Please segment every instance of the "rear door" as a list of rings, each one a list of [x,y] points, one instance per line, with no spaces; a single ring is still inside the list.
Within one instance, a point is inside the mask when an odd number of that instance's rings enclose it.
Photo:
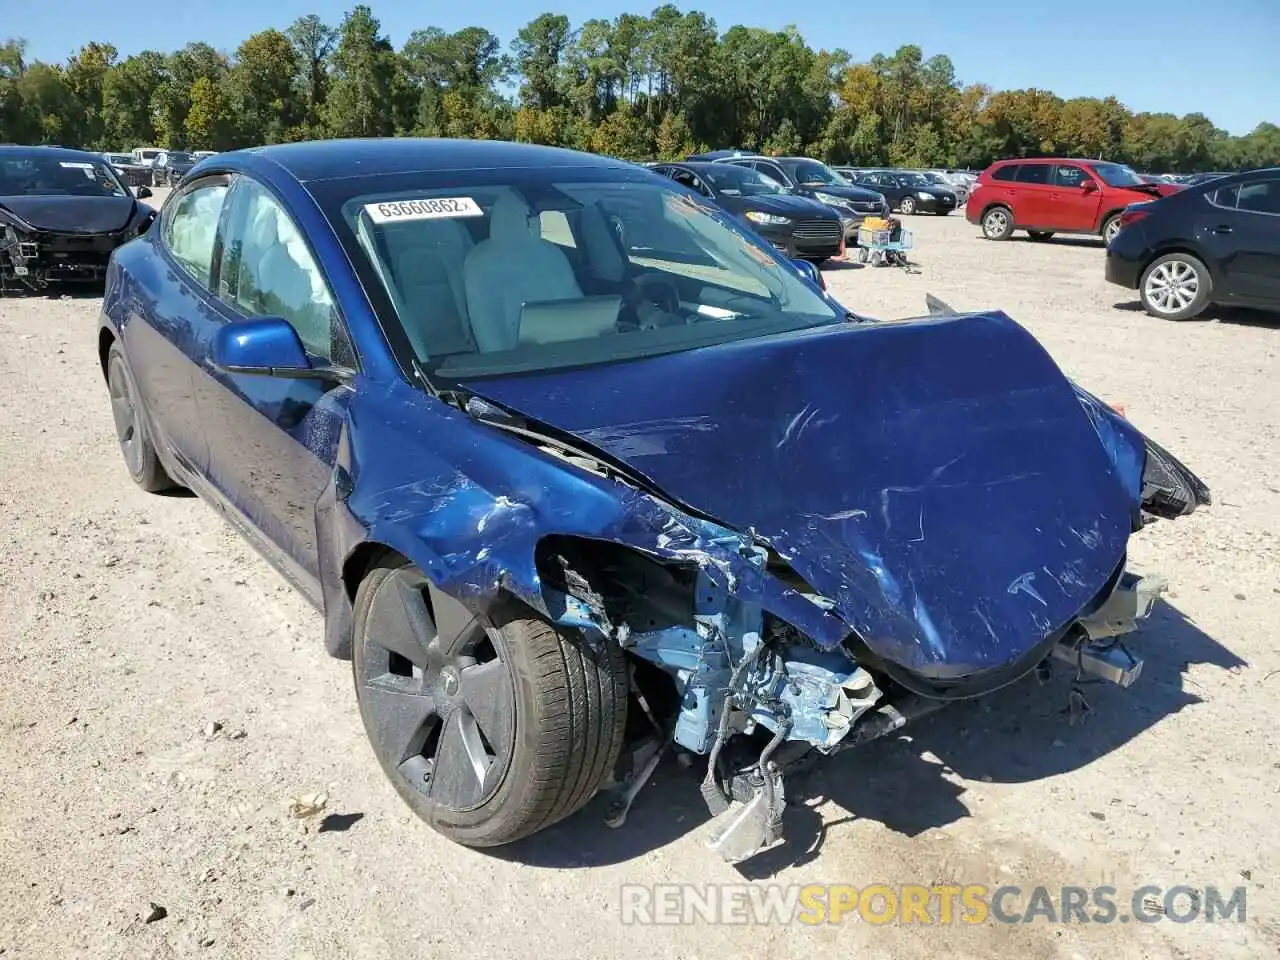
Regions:
[[[1065,229],[1058,221],[1053,197],[1056,190],[1051,181],[1054,166],[1047,163],[1023,163],[1019,169],[1011,198],[1016,226],[1024,228],[1039,228],[1049,230]]]
[[[1096,228],[1101,205],[1102,187],[1085,168],[1077,164],[1055,164],[1052,168],[1052,190],[1049,196],[1049,215],[1053,217],[1058,230],[1074,232],[1091,232]]]
[[[1256,303],[1280,303],[1280,177],[1220,189],[1214,196],[1217,218],[1210,218],[1208,229],[1221,241],[1225,254],[1221,271],[1232,297]]]
[[[279,199],[262,184],[241,174],[229,194],[215,258],[215,287],[218,309],[200,329],[200,355],[193,376],[208,448],[205,477],[281,568],[314,597],[319,584],[314,508],[331,475],[352,388],[323,379],[291,379],[229,373],[212,363],[212,344],[218,330],[227,324],[256,317],[282,317],[292,324],[312,361],[319,364],[351,368],[357,364],[346,329],[326,277],[308,243]]]

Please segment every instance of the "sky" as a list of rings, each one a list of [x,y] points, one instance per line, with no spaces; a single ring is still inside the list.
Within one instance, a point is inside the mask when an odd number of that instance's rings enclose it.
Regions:
[[[1245,134],[1262,121],[1280,123],[1280,0],[1088,0],[1072,3],[1023,0],[924,0],[914,3],[883,0],[810,3],[798,8],[779,0],[708,0],[678,4],[683,10],[698,9],[713,17],[721,32],[735,24],[775,29],[795,24],[812,48],[844,48],[858,61],[911,42],[921,46],[926,57],[941,52],[951,57],[961,82],[983,82],[997,89],[1034,87],[1051,90],[1062,97],[1115,95],[1132,110],[1182,114],[1199,111],[1232,134]],[[28,58],[60,62],[89,40],[109,41],[123,56],[149,48],[169,52],[197,39],[231,53],[248,34],[270,27],[283,28],[299,16],[313,12],[335,26],[356,0],[219,0],[215,3],[187,0],[151,6],[139,17],[130,6],[93,0],[0,0],[0,36],[28,40]],[[450,31],[471,25],[486,27],[508,44],[519,28],[545,10],[566,14],[575,27],[588,18],[650,12],[659,2],[601,4],[578,0],[549,4],[535,0],[488,0],[482,3],[410,4],[400,0],[366,0],[397,48],[413,30],[434,25]]]

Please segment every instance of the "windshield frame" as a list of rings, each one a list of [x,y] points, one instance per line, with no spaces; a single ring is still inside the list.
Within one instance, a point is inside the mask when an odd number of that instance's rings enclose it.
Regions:
[[[399,173],[317,180],[305,184],[346,254],[373,312],[377,323],[406,379],[436,392],[476,379],[553,373],[585,366],[605,366],[649,357],[735,343],[766,336],[837,324],[855,315],[805,279],[787,257],[714,203],[690,194],[668,178],[644,169],[624,172],[613,166],[585,164],[552,169],[500,168]],[[448,192],[525,186],[526,181],[546,186],[601,183],[644,185],[693,203],[705,214],[778,265],[781,272],[791,270],[829,313],[818,319],[806,314],[783,312],[780,319],[744,318],[673,328],[684,335],[678,340],[655,336],[626,350],[611,350],[608,356],[566,357],[564,362],[547,362],[531,367],[475,362],[465,367],[448,363],[453,353],[434,358],[419,355],[380,275],[380,268],[366,252],[349,217],[350,207],[401,194],[448,196]],[[558,346],[564,346],[583,341],[562,341]],[[699,336],[690,336],[687,331],[697,329]]]

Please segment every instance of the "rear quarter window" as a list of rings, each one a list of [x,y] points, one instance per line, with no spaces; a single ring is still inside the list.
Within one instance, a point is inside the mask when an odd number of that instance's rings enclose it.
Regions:
[[[1018,183],[1039,184],[1049,184],[1052,167],[1048,164],[1024,164],[1020,168],[1017,178]]]
[[[991,175],[991,180],[996,181],[1014,181],[1016,178],[1021,165],[1011,164],[996,169]]]

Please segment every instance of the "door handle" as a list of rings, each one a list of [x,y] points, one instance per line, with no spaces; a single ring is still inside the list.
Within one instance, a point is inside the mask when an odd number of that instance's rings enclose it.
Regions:
[[[1232,226],[1222,224],[1223,225],[1218,225],[1212,228],[1212,232],[1215,234],[1224,235],[1232,233]]]

